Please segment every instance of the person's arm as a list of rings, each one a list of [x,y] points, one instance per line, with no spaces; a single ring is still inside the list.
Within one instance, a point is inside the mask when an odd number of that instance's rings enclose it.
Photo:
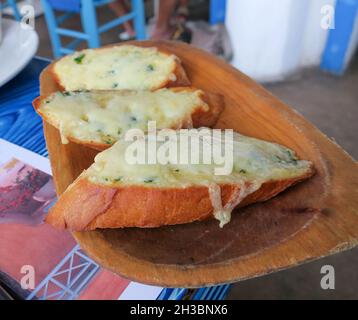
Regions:
[[[174,31],[170,24],[170,20],[173,14],[177,4],[177,0],[160,0],[159,7],[159,11],[155,27],[152,33],[152,39],[169,39],[171,35]]]
[[[129,9],[127,6],[126,2],[123,0],[117,0],[110,3],[109,2],[109,6],[114,12],[118,17],[120,17],[129,13],[130,10]],[[131,37],[135,35],[135,30],[134,32],[133,26],[131,21],[128,21],[123,24],[125,30]]]

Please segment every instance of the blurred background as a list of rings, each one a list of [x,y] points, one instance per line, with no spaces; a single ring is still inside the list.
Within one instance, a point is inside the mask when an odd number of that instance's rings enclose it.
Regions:
[[[0,86],[10,80],[25,64],[14,69],[10,62],[14,57],[13,41],[23,41],[24,52],[21,57],[29,55],[28,61],[34,55],[50,59],[54,59],[78,49],[98,46],[134,39],[169,39],[188,42],[220,57],[259,82],[274,94],[303,115],[356,159],[358,155],[357,133],[358,113],[358,60],[356,50],[358,42],[358,20],[357,16],[358,0],[145,0],[60,0],[1,0],[2,16],[0,38]],[[228,294],[228,299],[358,299],[358,248],[325,259],[271,275],[234,284]],[[336,290],[324,290],[320,288],[321,267],[328,264],[334,266],[336,273]],[[21,38],[18,29],[26,25],[32,37]]]

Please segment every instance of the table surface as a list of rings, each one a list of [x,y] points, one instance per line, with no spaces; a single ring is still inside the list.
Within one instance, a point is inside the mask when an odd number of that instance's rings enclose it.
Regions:
[[[49,60],[40,58],[34,58],[26,68],[16,77],[0,88],[0,137],[15,144],[19,145],[27,149],[37,153],[43,156],[47,156],[47,151],[42,129],[42,120],[36,113],[32,107],[31,103],[39,94],[39,76],[41,72],[50,62]]]
[[[43,133],[42,120],[36,113],[30,103],[39,95],[39,76],[42,71],[52,61],[39,57],[35,57],[22,72],[6,84],[0,88],[0,138],[4,139],[46,157],[48,156],[46,145]],[[191,299],[199,300],[209,299],[220,300],[224,298],[229,288],[229,285],[218,286],[198,289],[191,295]],[[159,299],[167,299],[180,300],[188,293],[186,289],[164,289]]]

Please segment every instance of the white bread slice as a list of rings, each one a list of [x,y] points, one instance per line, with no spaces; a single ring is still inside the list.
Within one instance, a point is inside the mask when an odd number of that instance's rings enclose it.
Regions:
[[[154,90],[165,87],[170,87],[189,86],[190,82],[187,77],[185,72],[181,65],[180,61],[175,55],[161,51],[156,48],[144,48],[132,45],[120,45],[95,49],[86,49],[64,57],[60,59],[52,65],[50,71],[58,84],[63,91],[104,90]]]
[[[190,165],[166,164],[129,164],[125,156],[129,143],[121,140],[110,148],[98,154],[93,165],[81,174],[77,180],[66,190],[52,209],[45,221],[60,229],[66,228],[74,231],[92,230],[98,228],[153,227],[187,223],[212,217],[217,218],[222,226],[230,221],[231,212],[234,208],[269,199],[288,187],[313,175],[314,170],[311,162],[297,159],[293,151],[280,145],[235,134],[233,148],[233,172],[229,175],[214,175],[215,165],[203,164]]]
[[[156,121],[157,129],[171,128],[176,129],[190,127],[213,126],[217,120],[224,107],[223,97],[215,94],[205,94],[200,90],[188,87],[181,88],[161,89],[155,91],[102,91],[80,92],[57,92],[49,96],[37,98],[33,103],[36,111],[49,123],[60,130],[63,144],[71,141],[91,147],[101,151],[108,148],[125,134],[128,129],[138,128],[146,132],[148,121]]]

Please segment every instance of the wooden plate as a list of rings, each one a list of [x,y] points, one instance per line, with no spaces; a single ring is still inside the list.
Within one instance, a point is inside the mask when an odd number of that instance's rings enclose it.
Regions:
[[[231,223],[220,230],[217,220],[153,229],[132,228],[74,233],[75,237],[87,254],[104,267],[127,278],[149,284],[171,287],[197,287],[232,282],[273,272],[351,248],[358,243],[358,183],[357,163],[338,146],[302,117],[249,78],[219,59],[193,47],[181,43],[159,42],[149,42],[136,43],[142,46],[155,46],[172,52],[180,57],[193,85],[204,90],[224,94],[227,106],[216,126],[220,128],[231,128],[244,134],[286,145],[296,151],[300,157],[314,162],[317,172],[313,178],[286,191],[268,202],[250,206],[234,214]],[[57,190],[59,194],[86,168],[93,162],[96,151],[71,143],[67,145],[61,144],[58,130],[45,123],[45,134]],[[47,68],[41,75],[41,95],[49,94],[58,89]]]

